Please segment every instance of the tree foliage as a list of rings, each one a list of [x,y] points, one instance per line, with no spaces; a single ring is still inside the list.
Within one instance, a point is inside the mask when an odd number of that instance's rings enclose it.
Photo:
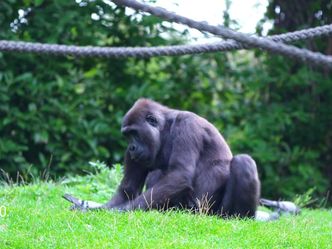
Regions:
[[[193,111],[209,119],[226,137],[235,153],[251,153],[257,162],[263,183],[262,192],[265,196],[286,198],[314,187],[320,195],[325,194],[331,181],[332,121],[331,105],[332,97],[331,75],[328,71],[316,69],[285,58],[256,51],[239,51],[230,53],[215,53],[200,55],[143,59],[106,59],[62,57],[14,53],[0,53],[0,168],[14,175],[16,171],[37,173],[49,167],[53,174],[60,175],[69,172],[82,172],[87,161],[96,160],[105,161],[109,164],[121,162],[125,144],[120,134],[121,117],[138,97],[149,97],[172,107]],[[101,0],[70,1],[64,0],[6,0],[0,2],[0,39],[79,45],[120,46],[147,46],[177,44],[186,40],[186,33],[179,33],[156,17],[134,13]],[[274,20],[274,27],[270,33],[278,33],[323,24],[331,23],[331,6],[325,0],[309,1],[296,0],[295,8],[293,2],[277,0],[270,1],[265,20]],[[296,45],[332,54],[331,39],[323,38],[314,41],[300,42]],[[226,26],[234,24],[228,14],[224,13]]]
[[[332,88],[331,73],[324,68],[318,69],[283,57],[268,55],[264,61],[266,73],[269,77],[260,87],[262,108],[256,113],[258,122],[265,122],[268,117],[275,117],[274,121],[264,127],[273,126],[274,132],[266,135],[267,141],[272,138],[271,134],[276,134],[278,138],[274,146],[278,148],[273,154],[275,159],[271,161],[271,167],[264,167],[264,174],[266,178],[263,187],[268,188],[271,193],[279,185],[283,186],[282,193],[288,195],[295,192],[301,192],[305,187],[309,188],[314,187],[322,194],[331,188],[332,173],[331,168],[332,135],[331,131],[332,123]],[[330,1],[321,0],[313,1],[296,0],[296,1],[275,0],[270,1],[264,21],[273,20],[273,27],[269,34],[282,33],[331,23],[332,5]],[[312,40],[297,42],[297,46],[332,55],[332,38],[324,37]],[[259,131],[264,132],[269,129],[262,129]],[[271,146],[272,141],[267,143]],[[276,177],[275,181],[271,176]]]

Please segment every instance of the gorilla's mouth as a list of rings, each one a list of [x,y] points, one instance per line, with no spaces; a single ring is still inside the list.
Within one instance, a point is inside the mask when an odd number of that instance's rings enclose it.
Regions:
[[[145,163],[149,161],[149,157],[143,153],[142,152],[140,153],[131,153],[130,156],[133,161],[138,162],[143,162]]]
[[[143,153],[141,153],[137,155],[133,155],[135,156],[130,158],[135,162],[138,163],[143,166],[147,168],[151,168],[149,167],[153,166],[153,160],[150,156]]]
[[[131,159],[135,161],[140,161],[142,157],[142,153],[139,154],[135,153],[136,154],[133,153],[131,154],[130,155]]]

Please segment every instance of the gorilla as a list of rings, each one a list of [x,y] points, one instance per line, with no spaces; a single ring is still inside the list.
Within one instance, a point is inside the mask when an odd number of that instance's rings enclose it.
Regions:
[[[95,205],[96,208],[125,211],[139,209],[143,210],[177,208],[192,210],[200,210],[203,203],[208,213],[228,217],[232,216],[253,218],[259,203],[260,191],[260,182],[255,161],[247,154],[233,156],[229,147],[223,137],[215,127],[205,119],[191,112],[172,109],[148,99],[139,99],[126,114],[123,119],[121,131],[128,142],[124,163],[124,176],[116,193],[109,202],[101,206]],[[94,209],[92,202],[78,202],[79,200],[67,195],[66,199],[86,209]]]
[[[205,119],[191,112],[171,109],[149,99],[139,99],[127,113],[124,117],[121,130],[128,143],[125,158],[124,176],[115,196],[104,206],[109,209],[129,210],[140,209],[146,210],[153,208],[162,209],[174,207],[193,209],[198,209],[200,204],[205,203],[208,207],[208,213],[226,216],[254,217],[259,200],[260,192],[260,183],[255,162],[249,155],[241,155],[233,156],[229,147],[223,137],[215,127]],[[146,189],[143,193],[144,184]]]

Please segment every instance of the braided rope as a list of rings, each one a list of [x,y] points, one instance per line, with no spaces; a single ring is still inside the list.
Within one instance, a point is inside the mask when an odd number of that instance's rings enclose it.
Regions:
[[[332,34],[332,24],[278,35],[263,37],[251,36],[222,27],[211,26],[203,22],[197,22],[187,18],[178,15],[158,7],[154,7],[130,0],[114,0],[115,3],[133,8],[137,10],[142,10],[170,21],[188,25],[188,26],[199,30],[234,39],[234,40],[205,44],[191,45],[160,46],[156,47],[106,47],[80,46],[49,44],[35,43],[27,42],[0,40],[0,51],[11,51],[28,52],[44,54],[63,55],[68,55],[80,57],[88,56],[89,57],[113,57],[117,58],[130,57],[136,57],[140,58],[156,56],[169,56],[222,51],[227,51],[239,49],[246,49],[254,47],[259,47],[270,51],[299,59],[318,65],[324,65],[332,69],[332,57],[287,45],[281,44],[280,42],[286,43],[306,39],[310,39],[319,36]]]
[[[198,22],[188,18],[168,11],[163,8],[157,7],[153,7],[149,5],[132,0],[112,0],[114,3],[132,8],[138,11],[143,11],[162,18],[168,21],[187,25],[189,27],[196,29],[200,31],[205,31],[215,35],[235,40],[235,41],[246,44],[250,46],[258,47],[272,52],[280,54],[300,60],[306,62],[316,65],[323,65],[332,68],[332,57],[324,55],[320,53],[310,51],[305,49],[301,49],[296,47],[276,42],[270,39],[262,38],[255,36],[250,36],[246,34],[239,32],[234,31],[230,29],[220,26],[216,26],[210,25],[204,22]]]
[[[68,55],[80,57],[105,57],[109,58],[113,57],[115,58],[134,57],[143,58],[155,56],[172,56],[190,54],[194,54],[210,52],[227,51],[250,48],[250,46],[246,46],[233,40],[227,41],[203,44],[189,45],[158,46],[156,47],[105,47],[83,46],[49,44],[15,41],[0,40],[0,51],[12,51],[59,55]],[[279,35],[268,36],[266,37],[274,41],[287,43],[307,39],[311,39],[318,36],[328,35],[332,34],[332,25],[325,25],[319,27],[311,28]]]

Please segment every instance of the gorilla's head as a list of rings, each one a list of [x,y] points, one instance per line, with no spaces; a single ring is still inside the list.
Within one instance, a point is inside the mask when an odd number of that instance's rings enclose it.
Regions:
[[[127,113],[124,117],[121,130],[122,134],[127,138],[128,142],[127,153],[129,153],[130,159],[137,162],[142,163],[149,167],[153,165],[161,146],[161,132],[165,124],[165,113],[167,108],[153,101],[145,99],[139,99]]]

